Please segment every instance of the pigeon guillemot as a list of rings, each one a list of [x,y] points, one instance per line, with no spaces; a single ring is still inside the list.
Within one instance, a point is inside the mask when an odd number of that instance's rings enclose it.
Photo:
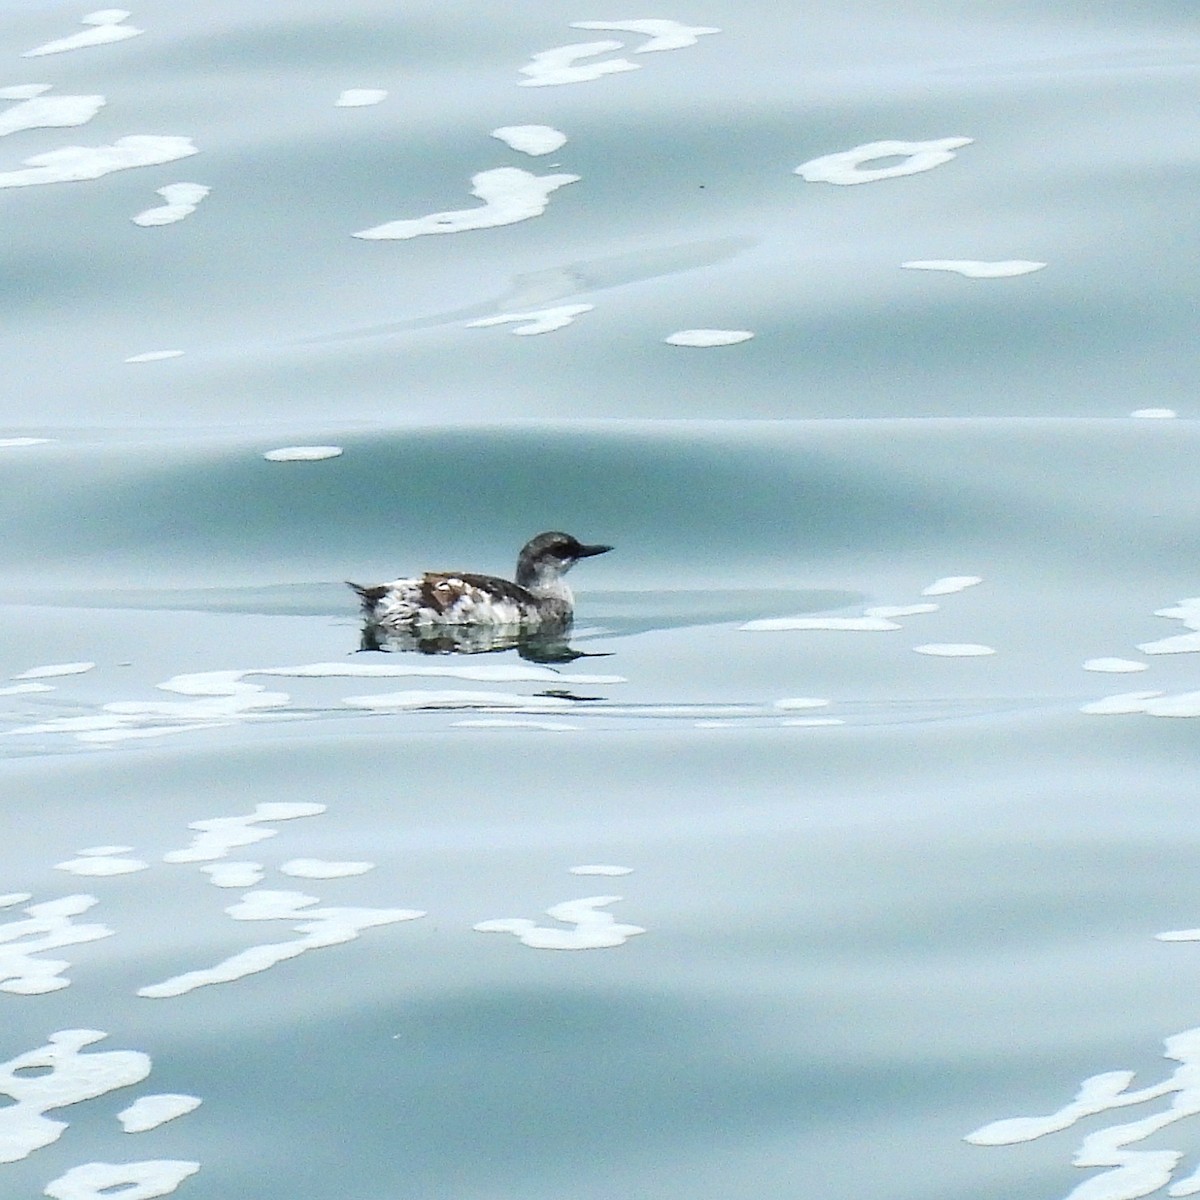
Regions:
[[[574,597],[563,576],[578,560],[608,552],[612,546],[583,544],[570,535],[554,531],[541,533],[527,543],[519,554],[514,582],[492,576],[457,572],[434,572],[370,587],[348,582],[361,599],[363,615],[368,625],[387,632],[403,633],[447,626],[502,626],[524,631],[568,628],[572,620]]]

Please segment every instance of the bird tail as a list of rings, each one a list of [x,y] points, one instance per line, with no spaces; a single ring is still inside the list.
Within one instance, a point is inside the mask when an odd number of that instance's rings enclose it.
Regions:
[[[365,611],[370,612],[375,606],[387,593],[387,586],[377,585],[362,585],[346,580],[346,584],[358,595]]]

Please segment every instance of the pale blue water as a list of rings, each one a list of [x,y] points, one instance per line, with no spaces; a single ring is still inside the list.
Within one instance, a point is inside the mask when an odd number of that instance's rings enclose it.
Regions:
[[[0,188],[3,221],[0,602],[0,1195],[277,1198],[850,1197],[985,1197],[1108,1200],[1195,1191],[1199,1047],[1162,1041],[1200,1025],[1200,947],[1154,937],[1200,925],[1195,738],[1200,576],[1195,405],[1197,28],[1180,6],[869,4],[803,9],[699,0],[685,10],[361,4],[140,6],[131,38],[35,58],[21,53],[79,30],[87,8],[19,2],[0,13],[0,88],[51,83],[44,97],[105,96],[94,118],[0,135],[0,183],[31,156],[143,134],[191,138],[197,155],[82,181]],[[507,574],[524,539],[550,527],[617,547],[576,569],[578,660],[547,666],[517,656],[360,652],[354,597],[342,584],[442,566]],[[476,207],[471,176],[500,168],[579,175],[531,218],[493,228],[384,242],[350,236],[381,223]],[[803,180],[798,165],[872,142],[973,138],[932,170],[846,187]],[[1055,1113],[1090,1075],[1125,1070],[1163,1090],[988,1146],[963,1137],[999,1119]],[[535,52],[606,38],[638,69],[559,86],[518,86]],[[572,29],[649,17],[720,30],[666,52],[637,53],[647,33]],[[124,1133],[115,1116],[140,1095],[197,1096],[200,1108],[148,1132]],[[149,1055],[149,1077],[72,1084],[72,1065],[117,1050]],[[504,917],[537,922],[532,942],[607,932],[616,945],[558,952],[473,926]],[[132,223],[179,181],[212,188],[190,216],[159,227]],[[18,1057],[78,1028],[107,1034],[48,1072]],[[997,279],[900,267],[929,259],[1047,264]],[[488,135],[527,123],[560,129],[566,145],[535,158]],[[470,320],[591,304],[543,335]],[[663,340],[687,329],[750,331],[740,344],[688,349]],[[545,915],[564,901],[617,896],[588,927]],[[78,858],[127,860],[128,874],[78,876],[60,867]],[[267,450],[338,446],[320,462],[265,461]],[[386,89],[374,106],[334,107],[350,88]],[[801,627],[873,615],[878,630]],[[586,863],[633,868],[620,877],[569,874]],[[1107,657],[1145,668],[1117,674],[1083,668]],[[232,958],[228,982],[186,980]],[[1138,1120],[1122,1148],[1103,1131]],[[948,576],[981,581],[928,596]]]

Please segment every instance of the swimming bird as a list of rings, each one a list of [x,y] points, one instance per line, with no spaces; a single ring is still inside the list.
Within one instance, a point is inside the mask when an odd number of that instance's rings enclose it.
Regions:
[[[572,622],[574,597],[563,577],[579,560],[608,552],[612,546],[583,544],[571,535],[551,530],[537,535],[523,547],[518,557],[514,582],[488,575],[457,572],[433,572],[369,587],[346,581],[359,596],[367,627],[387,633],[407,633],[451,626],[503,627],[522,632],[566,630]]]

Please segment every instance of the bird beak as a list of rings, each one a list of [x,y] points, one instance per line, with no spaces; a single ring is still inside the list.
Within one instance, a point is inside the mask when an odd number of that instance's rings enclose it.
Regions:
[[[581,545],[576,557],[581,558],[599,555],[610,551],[614,548],[609,545]]]

